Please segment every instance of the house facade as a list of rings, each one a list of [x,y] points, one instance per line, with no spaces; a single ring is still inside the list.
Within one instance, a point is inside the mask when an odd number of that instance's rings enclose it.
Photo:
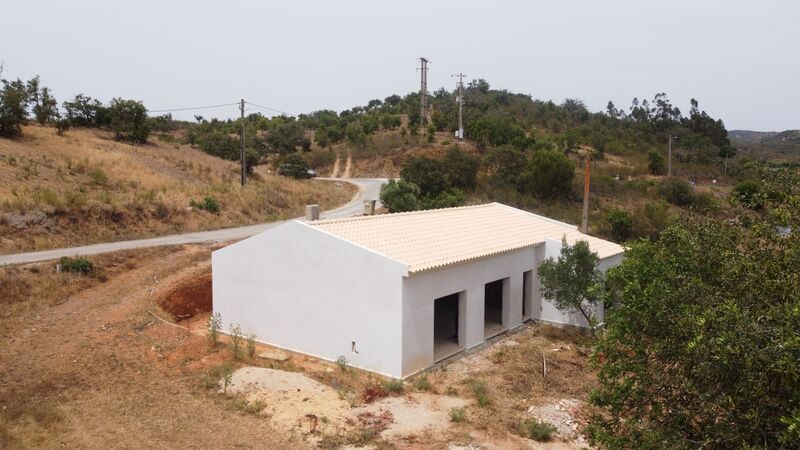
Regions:
[[[404,378],[530,320],[582,327],[588,325],[579,313],[564,313],[541,296],[537,268],[543,260],[560,256],[562,236],[570,243],[585,239],[600,258],[601,271],[621,263],[623,249],[617,244],[582,234],[573,226],[496,203],[465,207],[307,222],[295,220],[212,253],[213,311],[221,315],[224,330],[236,323],[260,342],[333,361],[343,356],[351,365],[395,378]],[[593,312],[602,322],[603,310]]]

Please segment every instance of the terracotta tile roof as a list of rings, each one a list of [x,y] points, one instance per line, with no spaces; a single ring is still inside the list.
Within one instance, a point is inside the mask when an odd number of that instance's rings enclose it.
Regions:
[[[497,203],[432,210],[306,222],[311,226],[386,256],[407,265],[411,274],[540,244],[546,239],[560,240],[564,235],[569,243],[584,239],[601,259],[622,253],[624,249],[617,244],[581,233],[573,226]]]

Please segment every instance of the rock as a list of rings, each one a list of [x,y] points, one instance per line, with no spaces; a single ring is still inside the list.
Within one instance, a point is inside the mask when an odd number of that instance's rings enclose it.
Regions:
[[[271,360],[276,361],[285,361],[289,359],[289,355],[283,352],[279,351],[266,351],[258,355],[259,358]]]
[[[507,347],[512,347],[516,346],[520,344],[518,341],[511,339],[509,339],[504,341],[499,345],[509,346]]]

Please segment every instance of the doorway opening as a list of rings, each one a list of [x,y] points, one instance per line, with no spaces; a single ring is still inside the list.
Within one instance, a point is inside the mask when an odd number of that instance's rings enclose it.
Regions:
[[[533,276],[533,272],[534,271],[530,270],[523,273],[522,306],[522,322],[529,320],[531,318],[532,302],[533,298],[532,294]]]
[[[498,334],[504,330],[503,323],[503,309],[504,285],[505,279],[501,279],[485,284],[484,301],[485,299],[484,312],[484,336],[487,338]]]
[[[463,348],[459,345],[462,331],[459,325],[460,319],[459,310],[460,296],[458,292],[450,295],[438,298],[434,300],[434,363],[460,352]]]

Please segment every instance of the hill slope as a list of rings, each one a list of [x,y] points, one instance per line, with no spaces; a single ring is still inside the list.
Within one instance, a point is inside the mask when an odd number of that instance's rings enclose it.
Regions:
[[[238,186],[239,166],[178,143],[167,134],[144,145],[133,145],[115,142],[110,133],[91,129],[73,129],[60,138],[51,127],[27,126],[21,138],[14,140],[0,139],[0,252],[4,253],[150,236],[167,233],[213,229],[274,220],[301,215],[305,204],[318,203],[324,208],[344,203],[352,197],[355,188],[349,185],[338,187],[332,183],[314,180],[300,181],[272,175],[263,172],[254,177],[244,191]],[[211,211],[214,203],[218,206],[218,212]]]

